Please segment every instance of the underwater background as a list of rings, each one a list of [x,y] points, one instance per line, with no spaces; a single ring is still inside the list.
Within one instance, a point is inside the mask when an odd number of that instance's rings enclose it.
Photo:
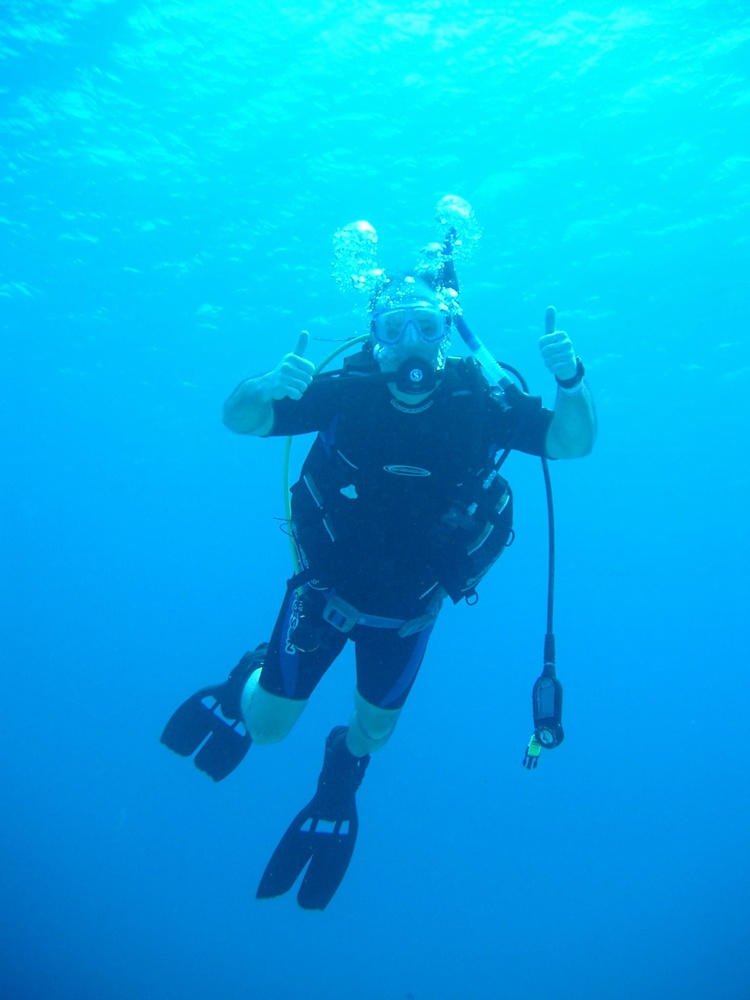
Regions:
[[[359,1000],[730,998],[750,997],[749,694],[747,643],[750,137],[750,14],[744,2],[421,3],[236,0],[5,0],[0,15],[0,271],[2,494],[2,995],[26,998],[355,998]],[[601,426],[593,456],[552,467],[557,519],[557,666],[565,691],[565,743],[529,773],[520,764],[532,728],[530,689],[542,666],[546,580],[546,516],[539,461],[515,454],[505,467],[515,491],[517,541],[481,586],[479,604],[445,609],[394,738],[373,760],[359,795],[360,837],[347,878],[324,914],[301,912],[292,895],[260,904],[253,896],[262,871],[286,825],[313,793],[327,731],[349,717],[354,673],[351,651],[337,661],[285,743],[253,750],[241,769],[217,786],[158,743],[170,712],[199,686],[223,679],[245,650],[268,638],[290,569],[281,483],[283,442],[240,438],[221,426],[221,402],[241,378],[270,368],[309,328],[313,361],[364,326],[364,302],[332,280],[332,234],[345,223],[366,218],[378,229],[381,266],[407,268],[438,234],[432,210],[448,192],[471,201],[484,235],[459,271],[469,325],[551,405],[555,388],[537,353],[546,305],[553,304],[585,363]]]

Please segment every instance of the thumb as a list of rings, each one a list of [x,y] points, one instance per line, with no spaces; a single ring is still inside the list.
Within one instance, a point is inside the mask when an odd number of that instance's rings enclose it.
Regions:
[[[545,333],[548,334],[555,332],[556,326],[556,311],[554,307],[551,306],[546,309],[545,318]]]
[[[302,357],[305,353],[309,343],[310,336],[308,331],[302,330],[299,335],[297,343],[293,353],[298,356]]]

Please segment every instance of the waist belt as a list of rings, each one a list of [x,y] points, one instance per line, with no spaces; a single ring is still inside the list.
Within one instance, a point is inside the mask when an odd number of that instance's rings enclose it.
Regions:
[[[323,612],[323,619],[333,627],[343,633],[349,633],[357,624],[377,628],[395,629],[401,638],[420,632],[435,622],[442,605],[442,596],[435,600],[427,612],[416,618],[405,620],[363,613],[331,590]]]

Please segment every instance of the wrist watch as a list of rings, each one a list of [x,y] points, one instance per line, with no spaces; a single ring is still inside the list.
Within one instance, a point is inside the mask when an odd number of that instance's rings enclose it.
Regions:
[[[557,383],[561,388],[569,390],[577,388],[582,381],[585,374],[585,369],[580,357],[576,357],[577,365],[575,375],[570,378],[565,379],[561,379],[556,376],[555,377]]]

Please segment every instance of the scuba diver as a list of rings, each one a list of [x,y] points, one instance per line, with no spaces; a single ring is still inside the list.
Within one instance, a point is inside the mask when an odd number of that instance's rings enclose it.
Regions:
[[[474,602],[478,584],[512,539],[512,493],[498,469],[497,454],[514,449],[536,457],[577,458],[592,451],[596,422],[581,363],[566,332],[555,330],[554,310],[548,310],[547,331],[538,342],[543,362],[558,384],[552,411],[509,379],[489,378],[474,357],[453,358],[446,355],[453,327],[470,343],[457,302],[457,284],[448,245],[437,272],[414,271],[390,278],[378,271],[369,302],[369,337],[336,371],[318,373],[306,354],[310,335],[305,332],[271,372],[242,381],[224,403],[224,425],[240,435],[266,436],[317,434],[291,492],[290,529],[296,560],[270,640],[244,656],[224,683],[202,689],[180,706],[165,728],[161,741],[182,756],[195,755],[195,765],[218,782],[236,768],[253,742],[271,744],[287,736],[320,680],[351,639],[355,648],[356,680],[352,718],[329,733],[316,793],[291,823],[268,864],[256,893],[259,899],[287,893],[307,865],[297,898],[303,909],[325,909],[343,878],[355,846],[358,823],[355,797],[373,753],[389,741],[419,670],[444,600]]]

